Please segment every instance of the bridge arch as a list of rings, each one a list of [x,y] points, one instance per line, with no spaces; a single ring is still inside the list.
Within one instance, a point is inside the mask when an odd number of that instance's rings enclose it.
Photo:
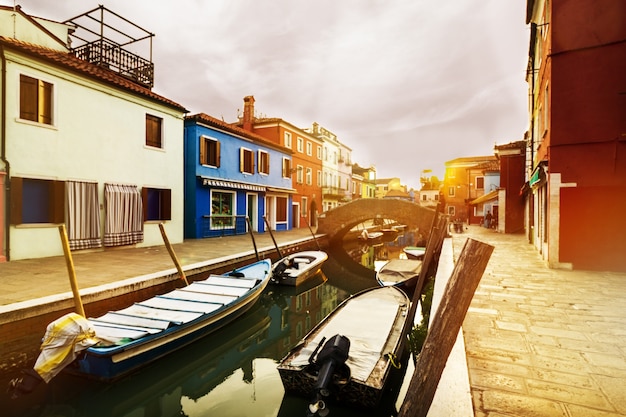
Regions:
[[[368,198],[366,199],[357,199],[323,213],[319,216],[317,233],[326,234],[330,243],[340,241],[354,226],[371,219],[390,219],[405,225],[410,229],[424,230],[425,234],[429,231],[436,212],[435,210],[423,207],[418,204],[409,201],[394,199],[386,199]]]

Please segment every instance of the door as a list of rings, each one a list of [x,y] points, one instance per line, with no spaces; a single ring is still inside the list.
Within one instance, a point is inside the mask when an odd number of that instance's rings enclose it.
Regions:
[[[299,228],[300,226],[300,204],[295,202],[292,205],[292,228]]]
[[[247,200],[246,205],[247,203],[246,213],[249,220],[252,231],[258,231],[258,219],[257,212],[258,214],[257,198],[257,194],[247,193]],[[248,224],[246,224],[246,230],[248,230]]]

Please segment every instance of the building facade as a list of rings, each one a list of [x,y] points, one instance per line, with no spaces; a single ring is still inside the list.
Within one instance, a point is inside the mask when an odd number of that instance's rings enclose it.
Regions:
[[[58,228],[65,224],[71,250],[98,249],[126,246],[151,246],[163,243],[158,224],[164,221],[171,243],[183,241],[183,178],[180,163],[183,155],[182,134],[185,107],[152,92],[153,66],[151,62],[120,48],[120,55],[132,58],[131,67],[125,67],[118,57],[100,57],[98,63],[92,61],[100,45],[109,40],[102,34],[92,42],[84,37],[82,43],[73,38],[81,28],[78,23],[59,23],[26,15],[19,7],[0,7],[0,49],[3,75],[1,80],[3,117],[1,137],[0,178],[3,182],[0,204],[1,229],[0,250],[5,261],[63,255]],[[96,19],[107,15],[108,11],[101,7],[93,10]],[[84,54],[89,48],[93,55]]]
[[[274,230],[290,230],[294,221],[291,210],[294,191],[292,187],[292,168],[291,150],[250,132],[222,121],[206,114],[201,113],[185,117],[184,125],[185,195],[185,238],[202,238],[245,233],[250,231],[265,232],[268,225]]]
[[[626,271],[626,265],[626,185],[626,98],[624,81],[626,72],[626,26],[624,22],[626,3],[612,0],[528,0],[526,21],[531,27],[527,77],[529,89],[529,109],[528,160],[527,225],[530,240],[552,268],[561,268]]]
[[[245,96],[243,115],[235,125],[264,138],[269,141],[291,150],[291,156],[292,164],[290,168],[290,176],[295,192],[292,196],[292,205],[290,209],[293,228],[312,226],[317,225],[317,215],[321,212],[322,196],[322,166],[323,144],[321,140],[307,132],[280,118],[255,117],[255,100],[253,96]]]

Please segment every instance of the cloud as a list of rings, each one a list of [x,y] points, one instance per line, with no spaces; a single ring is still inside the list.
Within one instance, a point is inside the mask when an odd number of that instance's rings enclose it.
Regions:
[[[441,176],[445,161],[464,156],[492,154],[494,142],[501,144],[521,139],[527,127],[526,102],[527,93],[524,74],[529,38],[525,22],[525,0],[461,0],[439,3],[422,0],[321,0],[313,2],[234,0],[185,0],[174,2],[147,0],[109,0],[106,7],[155,34],[153,49],[156,76],[155,91],[183,105],[193,112],[204,112],[227,121],[234,121],[246,95],[255,95],[257,111],[269,117],[279,117],[301,127],[308,127],[315,121],[337,134],[339,139],[353,150],[353,160],[363,166],[374,164],[381,176],[395,176],[411,186],[418,187],[421,169],[430,169]],[[50,2],[43,0],[25,0],[22,5],[26,12],[52,19],[63,20],[88,11],[81,0]]]

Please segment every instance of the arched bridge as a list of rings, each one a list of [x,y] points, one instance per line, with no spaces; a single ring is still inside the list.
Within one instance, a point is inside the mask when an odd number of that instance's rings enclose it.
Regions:
[[[420,230],[429,231],[436,211],[405,200],[368,198],[355,200],[326,212],[319,216],[317,233],[326,234],[330,242],[341,240],[350,229],[366,220],[375,219],[390,219],[402,224],[407,225],[409,229],[419,228]]]

